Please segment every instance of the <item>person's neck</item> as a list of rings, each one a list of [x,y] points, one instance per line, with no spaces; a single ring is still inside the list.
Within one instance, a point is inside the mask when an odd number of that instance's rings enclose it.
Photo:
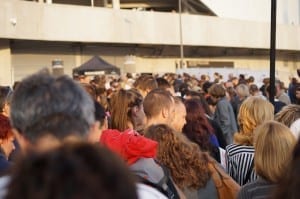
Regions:
[[[3,111],[1,112],[0,113],[0,114],[6,116],[4,117],[9,117],[9,114],[7,112]]]
[[[128,129],[134,129],[134,127],[133,123],[128,121],[127,124]]]
[[[284,92],[283,90],[279,90],[278,93],[277,97],[278,95],[278,97],[282,95]]]
[[[163,122],[164,120],[160,118],[151,118],[147,120],[147,125],[146,126],[148,127],[152,125],[161,124],[165,122]]]

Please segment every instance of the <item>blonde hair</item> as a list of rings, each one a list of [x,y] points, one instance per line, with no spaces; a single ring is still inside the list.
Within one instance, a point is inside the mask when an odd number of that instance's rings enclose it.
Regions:
[[[240,127],[240,132],[235,134],[234,139],[235,143],[243,145],[247,145],[252,146],[253,144],[253,132],[257,126],[258,126],[266,121],[273,120],[274,118],[274,108],[272,104],[270,102],[259,97],[248,97],[242,104],[239,110],[238,119],[238,123]]]
[[[276,114],[275,119],[277,121],[285,125],[290,128],[293,122],[294,122],[298,119],[300,119],[300,105],[293,104],[289,104],[289,105],[283,107],[281,111]]]
[[[292,152],[294,147],[296,143],[296,140],[289,129],[281,123],[273,121],[270,121],[265,123],[258,127],[255,131],[255,139],[254,137],[255,145],[255,151],[254,162],[256,173],[260,176],[269,181],[273,183],[278,183],[282,178],[283,173],[286,171],[292,157]]]

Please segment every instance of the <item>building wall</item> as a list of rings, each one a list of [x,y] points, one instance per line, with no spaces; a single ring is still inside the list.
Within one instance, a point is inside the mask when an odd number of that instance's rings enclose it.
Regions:
[[[58,59],[63,61],[64,71],[65,74],[71,75],[72,73],[72,69],[74,68],[75,64],[75,55],[53,54],[21,54],[17,53],[19,54],[13,54],[12,57],[12,65],[14,73],[14,81],[18,81],[22,79],[28,75],[38,71],[44,68],[48,68],[51,72],[52,68],[52,61]]]
[[[168,13],[112,9],[95,7],[65,5],[57,4],[47,4],[25,1],[0,0],[0,38],[31,40],[52,41],[86,42],[113,43],[165,45],[180,45],[180,40],[179,15],[175,13]],[[269,49],[270,24],[266,22],[246,21],[246,20],[183,14],[182,17],[182,41],[183,45],[198,46],[258,48]],[[300,32],[300,27],[293,25],[288,24],[284,25],[278,25],[277,32],[277,48],[284,50],[295,50],[300,51],[300,40],[298,36]]]
[[[150,72],[155,73],[176,72],[175,63],[180,60],[176,58],[154,58],[136,57],[135,64],[125,66],[125,56],[127,52],[112,53],[100,51],[96,48],[82,51],[79,47],[55,46],[57,41],[73,43],[89,44],[97,43],[108,44],[123,44],[135,46],[136,44],[180,46],[179,15],[175,13],[167,13],[126,10],[117,10],[105,8],[93,8],[85,6],[78,6],[54,4],[47,4],[25,1],[0,0],[0,7],[0,52],[0,84],[8,84],[20,79],[44,67],[51,68],[51,62],[55,59],[61,59],[64,63],[65,74],[71,75],[72,69],[86,61],[94,54],[99,55],[107,61],[121,68],[122,72],[132,71],[137,72]],[[254,49],[269,49],[270,24],[264,20],[241,18],[241,16],[250,16],[251,10],[256,9],[255,15],[267,19],[270,0],[229,0],[225,1],[207,0],[207,4],[212,6],[216,4],[221,5],[227,2],[227,7],[223,7],[223,12],[230,13],[230,9],[235,9],[240,14],[231,17],[225,14],[218,17],[211,17],[186,14],[182,14],[182,44],[186,46],[205,47],[220,47]],[[278,0],[279,23],[282,19],[282,24],[277,26],[277,49],[284,51],[300,52],[299,0]],[[198,58],[198,60],[211,61],[217,60],[224,61],[234,61],[235,68],[257,69],[269,69],[269,63],[268,58],[252,57],[222,57]],[[277,75],[284,76],[285,82],[289,75],[294,75],[295,70],[300,67],[298,61],[284,58],[277,61]],[[52,44],[39,49],[33,46],[17,47],[9,44],[15,40],[31,40],[46,41]]]
[[[76,61],[76,53],[65,54],[57,52],[45,52],[41,53],[33,52],[19,52],[17,53],[13,53],[11,57],[12,58],[13,78],[15,81],[19,81],[26,76],[39,70],[45,67],[49,68],[51,71],[51,64],[53,59],[61,59],[64,63],[64,73],[70,76],[72,75],[72,69],[77,66]],[[147,73],[162,74],[168,72],[176,73],[176,63],[179,63],[179,58],[154,58],[136,57],[134,60],[135,63],[129,66],[125,64],[125,56],[115,55],[116,56],[100,55],[103,59],[112,64],[118,66],[123,74],[127,72],[142,73]],[[251,76],[251,71],[261,71],[268,76],[269,72],[269,62],[268,57],[217,57],[213,58],[185,58],[185,61],[200,61],[207,62],[211,61],[234,62],[234,68],[226,69],[234,73],[239,69],[245,69],[250,72],[246,75]],[[276,77],[281,79],[287,86],[290,76],[296,76],[296,69],[300,67],[300,62],[295,60],[280,59],[276,61]],[[95,53],[91,54],[80,55],[82,63],[83,63],[90,59]],[[218,69],[210,69],[217,72]]]
[[[11,65],[11,50],[9,44],[10,43],[6,40],[1,40],[0,38],[0,85],[11,85],[13,81],[12,80],[13,73]]]

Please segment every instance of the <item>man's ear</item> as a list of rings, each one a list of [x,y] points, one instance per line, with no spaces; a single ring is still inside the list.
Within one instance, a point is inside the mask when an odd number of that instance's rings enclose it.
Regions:
[[[95,123],[91,125],[90,130],[87,136],[87,140],[92,143],[98,142],[100,138],[101,134],[100,126],[100,122],[99,121],[95,121]]]
[[[91,126],[90,129],[90,133],[92,133],[99,130],[100,128],[100,122],[99,121],[95,121]]]
[[[162,117],[164,118],[168,118],[169,116],[169,110],[167,108],[163,108],[161,114],[162,112]]]
[[[103,124],[101,128],[101,130],[105,130],[108,129],[108,119],[109,118],[105,117]]]
[[[3,107],[3,113],[2,114],[8,117],[10,117],[10,105],[7,103],[5,103]]]
[[[30,144],[29,143],[26,139],[17,129],[14,128],[12,129],[15,137],[22,151],[26,151],[28,148]]]

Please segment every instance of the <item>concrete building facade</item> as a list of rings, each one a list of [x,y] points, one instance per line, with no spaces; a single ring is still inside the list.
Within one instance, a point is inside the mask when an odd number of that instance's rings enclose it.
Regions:
[[[45,67],[51,68],[52,60],[59,59],[63,61],[65,74],[72,75],[72,69],[86,61],[94,55],[98,55],[107,61],[119,67],[123,73],[128,72],[150,72],[154,73],[175,72],[180,66],[180,46],[183,45],[184,63],[187,68],[219,67],[224,68],[242,68],[252,70],[269,70],[270,24],[270,0],[200,0],[182,0],[183,14],[178,13],[178,1],[169,0],[163,1],[140,1],[94,0],[88,1],[48,0],[44,1],[2,0],[0,4],[0,85],[11,85],[16,81],[35,71]],[[300,69],[300,41],[299,34],[300,0],[278,0],[277,29],[277,57],[276,66],[277,74],[283,81],[288,82],[289,76],[296,75],[296,69]]]

